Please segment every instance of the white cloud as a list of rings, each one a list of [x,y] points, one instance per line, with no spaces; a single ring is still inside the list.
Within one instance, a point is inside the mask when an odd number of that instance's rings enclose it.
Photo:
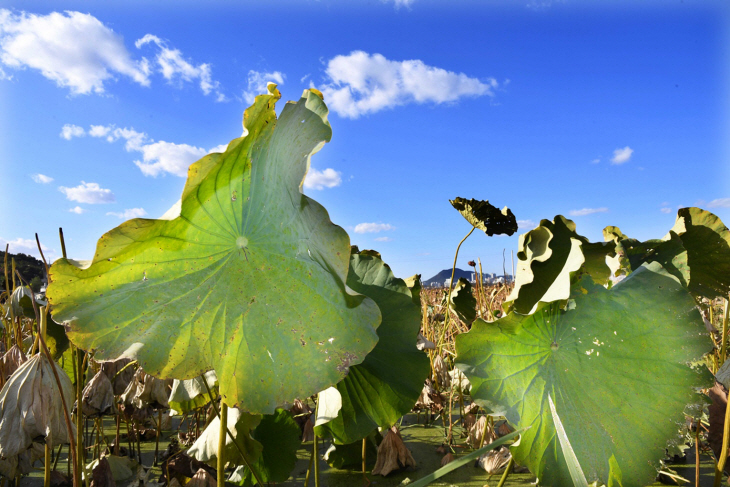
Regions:
[[[60,132],[59,136],[67,140],[70,140],[75,137],[82,137],[86,135],[85,130],[81,127],[76,125],[70,124],[65,124],[62,128],[61,132]]]
[[[91,125],[88,134],[93,137],[104,137],[108,135],[111,129],[110,127],[107,127],[99,125]]]
[[[209,153],[223,153],[227,150],[228,144],[221,144],[217,146],[212,148],[207,152]]]
[[[169,48],[167,42],[152,34],[147,34],[135,42],[135,46],[139,49],[146,45],[151,43],[157,46],[159,50],[155,58],[159,71],[165,79],[172,83],[192,82],[197,80],[201,89],[206,96],[214,91],[217,96],[215,101],[225,101],[226,97],[220,90],[220,85],[218,81],[212,81],[211,66],[205,63],[194,65],[183,57],[182,53],[177,49]]]
[[[618,148],[614,150],[612,159],[611,160],[612,164],[622,164],[628,162],[633,154],[634,150],[627,146],[623,148]]]
[[[47,184],[53,181],[55,179],[54,178],[38,173],[39,174],[35,174],[31,175],[31,179],[32,178],[34,182],[41,184]]]
[[[17,238],[14,240],[7,240],[1,237],[0,238],[0,250],[5,251],[6,246],[8,246],[8,252],[14,254],[21,253],[34,256],[40,258],[36,241],[32,239]],[[47,260],[55,255],[54,251],[41,243],[41,247]]]
[[[527,220],[517,220],[518,229],[522,231],[527,231],[536,228],[536,226],[535,222],[529,219],[525,219]]]
[[[384,236],[385,237],[378,237],[374,239],[375,241],[382,242],[389,242],[393,240],[391,239],[393,238]]]
[[[401,7],[405,7],[410,8],[413,3],[415,3],[415,0],[392,0],[397,10]],[[380,0],[386,3],[390,0]]]
[[[672,211],[672,209],[667,207],[664,207],[660,209],[661,212],[665,214],[670,214]]]
[[[56,82],[58,86],[69,88],[72,94],[104,93],[104,82],[121,74],[144,86],[149,86],[149,70],[145,60],[137,61],[133,60],[124,46],[122,37],[91,15],[68,11],[64,13],[54,12],[47,15],[37,15],[24,12],[17,14],[5,9],[0,9],[0,60],[5,66],[16,69],[29,68],[40,71],[43,76]]]
[[[89,204],[98,204],[111,203],[115,202],[115,197],[111,190],[102,188],[96,183],[86,183],[83,180],[79,186],[71,188],[60,186],[59,190],[65,194],[68,200]]]
[[[325,188],[332,188],[340,185],[342,181],[341,177],[341,173],[331,168],[327,168],[322,171],[319,171],[311,167],[305,178],[304,183],[305,188],[310,189],[321,190]]]
[[[596,158],[591,161],[591,164],[596,164],[600,163],[600,158]]]
[[[378,233],[382,231],[390,231],[396,228],[389,224],[377,223],[360,223],[355,226],[354,231],[356,233],[362,234],[367,233]]]
[[[77,214],[82,214],[88,211],[78,206],[75,207],[70,209],[69,208],[69,212]]]
[[[371,54],[361,51],[354,51],[348,55],[339,55],[328,61],[326,71],[327,81],[321,88],[329,107],[339,115],[354,119],[362,115],[405,104],[430,102],[438,104],[453,102],[464,96],[493,96],[493,91],[499,84],[492,78],[483,81],[470,77],[463,73],[458,73],[427,65],[420,60],[392,61],[379,54]]]
[[[273,82],[279,85],[283,84],[286,77],[283,73],[276,71],[270,73],[264,72],[259,72],[251,69],[248,74],[248,88],[243,93],[243,97],[246,102],[250,104],[253,104],[257,95],[267,93],[267,82]]]
[[[142,208],[133,208],[131,209],[125,209],[124,212],[107,212],[106,215],[119,217],[118,218],[127,220],[135,218],[140,218],[146,216],[147,212]]]
[[[584,216],[597,213],[603,213],[608,211],[608,208],[604,207],[598,208],[585,208],[578,210],[572,210],[569,212],[570,216]]]
[[[720,199],[715,199],[709,202],[707,205],[708,208],[730,208],[730,198],[718,198]]]

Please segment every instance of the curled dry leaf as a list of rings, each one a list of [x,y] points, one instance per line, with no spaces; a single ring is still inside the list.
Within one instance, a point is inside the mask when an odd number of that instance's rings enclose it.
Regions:
[[[101,459],[93,469],[92,474],[91,487],[116,487],[116,483],[113,477],[109,462],[104,456]]]
[[[185,487],[216,487],[217,483],[215,478],[205,470],[201,468],[195,474],[187,484],[185,484]]]
[[[459,369],[455,368],[448,372],[450,380],[450,382],[454,383],[455,389],[468,393],[471,388],[471,384],[466,376]]]
[[[416,346],[418,350],[432,350],[436,348],[434,343],[423,336],[420,331],[417,336],[417,342]]]
[[[441,466],[444,466],[452,462],[455,458],[452,452],[449,452],[441,458]]]
[[[488,444],[496,440],[497,436],[492,426],[486,424],[487,420],[487,416],[481,416],[473,425],[469,430],[467,441],[472,448],[479,448],[485,430],[485,424],[487,436],[484,440],[484,445]]]
[[[302,442],[309,442],[314,440],[314,425],[310,417],[306,421],[303,427],[302,434]]]
[[[476,403],[472,403],[464,408],[464,415],[462,420],[462,424],[465,430],[469,431],[475,423],[477,419],[477,414],[479,407]]]
[[[100,370],[87,384],[82,393],[82,410],[83,414],[89,417],[99,417],[103,415],[113,414],[114,404],[114,396],[112,383],[107,376]]]
[[[44,446],[40,443],[33,443],[30,448],[25,450],[18,455],[12,456],[5,458],[0,458],[0,475],[11,479],[15,478],[17,474],[24,475],[29,474],[33,469],[32,465],[38,460],[44,458]]]
[[[167,380],[161,380],[147,374],[140,368],[136,372],[132,381],[131,381],[121,397],[123,404],[134,406],[139,409],[144,409],[147,405],[155,409],[165,409],[169,408],[168,397],[168,385],[173,381]]]
[[[436,355],[433,361],[433,379],[437,385],[442,390],[450,388],[451,384],[451,380],[449,374],[448,367],[441,355]]]
[[[314,433],[313,428],[313,424],[310,418],[312,414],[313,410],[307,403],[302,401],[299,399],[295,399],[293,404],[289,411],[299,426],[302,439],[302,441],[312,441]]]
[[[3,382],[7,381],[10,376],[16,371],[19,366],[27,361],[27,358],[17,345],[13,345],[3,356],[1,361]]]
[[[0,392],[0,456],[7,458],[17,455],[30,448],[35,438],[44,437],[47,444],[52,447],[69,442],[69,437],[64,417],[61,393],[65,399],[67,405],[73,404],[73,386],[67,374],[55,364],[52,365],[44,355],[37,354],[19,367]],[[61,391],[59,391],[51,366],[55,367],[61,383]],[[72,424],[72,434],[76,433]]]
[[[485,470],[489,474],[493,474],[503,469],[511,458],[511,455],[509,449],[504,447],[497,450],[490,451],[481,456],[477,459],[476,466]]]
[[[441,397],[438,393],[432,386],[430,380],[426,379],[421,393],[414,407],[416,411],[427,410],[434,412],[440,411],[443,407],[443,402]]]
[[[111,382],[113,387],[114,395],[120,395],[124,393],[135,374],[134,366],[132,366],[125,368],[132,360],[128,358],[122,358],[112,361],[100,362],[101,369],[107,376]]]
[[[416,463],[411,453],[406,447],[399,432],[397,427],[393,426],[387,432],[378,449],[377,460],[372,472],[373,475],[379,475],[386,476],[393,471],[406,467],[416,467]]]

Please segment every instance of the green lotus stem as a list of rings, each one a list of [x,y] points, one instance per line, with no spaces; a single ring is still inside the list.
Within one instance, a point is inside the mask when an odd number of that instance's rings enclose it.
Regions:
[[[714,483],[714,487],[720,487],[721,485],[723,474],[728,452],[728,445],[730,438],[730,404],[726,405],[726,409],[724,421],[723,436],[722,448],[716,465]]]
[[[700,433],[701,429],[699,420],[695,420],[696,434],[695,441],[696,465],[695,480],[695,485],[698,486],[700,485],[700,452],[699,448],[700,438]]]
[[[509,475],[514,464],[514,458],[510,455],[510,459],[500,480],[497,486],[498,487],[503,487]]]
[[[158,462],[159,446],[159,441],[162,431],[162,408],[158,412],[158,416],[157,433],[156,438],[155,453],[153,465],[156,466]],[[227,416],[227,406],[226,408],[226,418]],[[223,436],[225,439],[225,434]]]
[[[306,473],[304,482],[303,487],[308,487],[309,485],[310,472],[312,471],[313,464],[315,453],[314,449],[313,449],[311,455],[310,453],[310,458],[308,466]]]
[[[366,437],[362,439],[362,470],[363,476],[366,476],[366,449],[367,445],[366,441]]]
[[[315,430],[313,429],[314,433],[313,444],[314,473],[315,481],[315,487],[320,487],[319,478],[319,468],[318,445],[318,437]],[[314,416],[315,420],[315,424],[318,414],[319,398],[317,395],[317,402],[315,406],[315,414]]]
[[[721,356],[720,367],[724,363],[726,359],[727,349],[727,337],[729,317],[730,306],[730,302],[725,298],[724,303],[723,322],[721,344]]]
[[[59,447],[54,459],[53,463],[52,470],[56,470],[58,462],[60,458],[61,453],[64,445],[62,443]]]
[[[218,448],[217,463],[217,487],[225,487],[225,450],[227,426],[228,406],[223,402],[221,402],[220,417],[220,424]]]
[[[444,328],[443,326],[441,337],[438,344],[439,348],[439,353],[441,351],[445,337],[447,325],[448,325],[450,314],[450,305],[449,307],[451,293],[453,288],[453,283],[458,256],[459,251],[461,246],[466,239],[472,234],[476,227],[472,226],[471,230],[467,234],[460,242],[457,247],[455,254],[454,261],[452,268],[452,272],[447,296],[447,305],[445,313]]]
[[[238,452],[242,458],[246,467],[250,470],[252,474],[260,486],[264,485],[256,470],[252,466],[246,457],[241,447],[232,433],[227,427],[227,421],[225,422],[221,421],[221,432],[224,428]],[[221,415],[216,404],[211,391],[204,376],[200,376],[205,387],[211,402],[211,404],[217,417],[221,420]],[[220,404],[225,405],[222,400]]]
[[[112,380],[116,380],[117,377],[124,371],[128,368],[128,367],[139,364],[137,360],[133,360],[124,366],[117,372]]]
[[[76,353],[76,358],[74,366],[74,370],[76,371],[76,398],[77,402],[76,421],[77,434],[76,445],[76,459],[75,468],[80,479],[83,466],[85,462],[85,454],[84,445],[83,426],[82,422],[83,414],[81,409],[83,385],[83,358],[80,349],[72,346]]]
[[[63,259],[67,259],[67,254],[66,250],[64,237],[62,227],[59,227],[59,235],[62,252]]]
[[[489,444],[466,455],[451,462],[432,473],[421,478],[409,484],[412,487],[424,487],[428,485],[432,482],[458,468],[469,463],[488,451],[498,448],[528,429],[524,428],[513,432],[500,438]]]

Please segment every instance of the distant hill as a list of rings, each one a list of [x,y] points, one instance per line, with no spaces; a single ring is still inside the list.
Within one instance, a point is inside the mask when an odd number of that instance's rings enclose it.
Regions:
[[[16,254],[8,253],[8,278],[12,281],[11,272],[12,274],[12,267],[11,262],[14,257],[16,264],[16,268],[24,279],[28,281],[31,287],[35,292],[39,291],[43,283],[45,276],[45,271],[43,262],[31,256],[22,253]],[[5,273],[4,268],[5,252],[0,250],[0,289],[5,290]],[[20,285],[16,275],[16,284]]]
[[[441,271],[431,278],[422,282],[424,286],[429,287],[433,284],[435,284],[439,286],[443,286],[445,281],[451,278],[452,269],[448,268]],[[471,279],[472,271],[466,271],[456,268],[454,273],[454,277],[455,281],[460,278]]]

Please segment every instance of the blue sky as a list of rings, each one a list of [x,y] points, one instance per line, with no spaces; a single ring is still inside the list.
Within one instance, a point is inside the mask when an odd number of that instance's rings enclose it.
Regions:
[[[471,227],[447,202],[457,196],[481,199],[513,209],[523,232],[560,213],[576,221],[579,233],[598,241],[605,225],[616,225],[635,239],[661,238],[673,224],[677,208],[696,205],[709,209],[730,224],[729,51],[730,10],[725,2],[558,2],[527,0],[519,2],[349,1],[289,2],[102,2],[0,2],[0,244],[10,243],[12,252],[37,253],[29,242],[37,231],[51,259],[59,257],[58,226],[63,228],[70,257],[91,259],[98,237],[129,217],[158,218],[180,197],[188,164],[241,134],[242,112],[267,81],[278,81],[284,100],[297,99],[309,85],[322,90],[331,111],[332,141],[313,157],[305,193],[322,203],[360,248],[376,248],[401,278],[420,272],[426,278],[451,265],[456,245]],[[501,272],[503,249],[510,268],[510,252],[517,249],[517,237],[490,237],[475,232],[462,247],[458,266],[480,257],[486,272]]]

